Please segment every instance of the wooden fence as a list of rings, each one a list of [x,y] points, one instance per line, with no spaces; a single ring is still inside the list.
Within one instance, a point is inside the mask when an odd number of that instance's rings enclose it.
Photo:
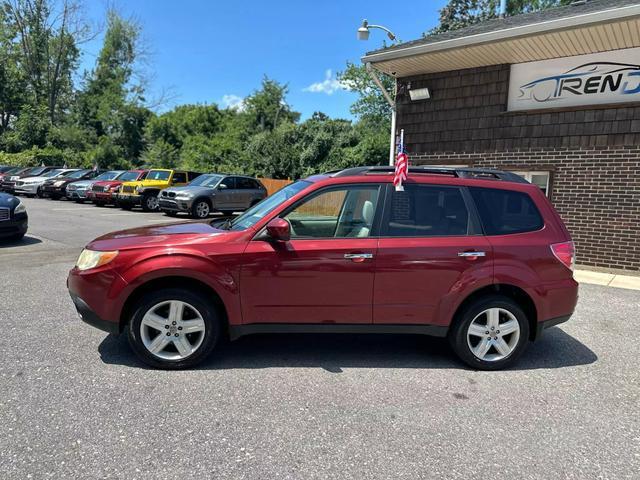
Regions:
[[[290,180],[284,180],[265,178],[259,178],[260,182],[264,185],[268,192],[268,195],[271,195],[285,186],[293,182]]]

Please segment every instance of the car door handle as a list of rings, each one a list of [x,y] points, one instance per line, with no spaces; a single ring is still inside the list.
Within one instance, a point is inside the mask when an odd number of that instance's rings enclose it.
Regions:
[[[372,253],[347,253],[349,254],[344,254],[344,258],[352,261],[358,263],[358,262],[362,262],[365,260],[374,258]]]
[[[480,251],[469,251],[467,252],[459,252],[458,255],[459,257],[476,258],[481,257],[485,257],[487,253]]]

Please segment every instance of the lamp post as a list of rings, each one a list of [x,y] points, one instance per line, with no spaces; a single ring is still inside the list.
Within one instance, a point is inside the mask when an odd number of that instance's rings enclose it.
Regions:
[[[394,78],[394,85],[393,98],[391,98],[370,63],[366,63],[366,68],[367,71],[376,84],[381,90],[385,98],[389,104],[392,110],[390,140],[389,165],[392,166],[395,164],[395,145],[396,115],[395,98],[397,91],[397,83]],[[396,40],[396,36],[387,28],[381,25],[375,25],[369,24],[365,18],[357,32],[357,38],[364,41],[368,40],[371,29],[379,29],[384,31],[392,42]]]

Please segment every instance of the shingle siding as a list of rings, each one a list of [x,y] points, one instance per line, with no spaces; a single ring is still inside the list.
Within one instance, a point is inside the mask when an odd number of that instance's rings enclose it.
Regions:
[[[566,223],[577,245],[579,264],[640,271],[640,105],[584,109],[506,113],[509,65],[494,66],[399,79],[400,86],[410,81],[412,88],[428,87],[433,95],[431,100],[411,103],[406,94],[398,97],[398,129],[405,129],[405,144],[413,164],[464,164],[525,171],[551,171],[551,200]]]

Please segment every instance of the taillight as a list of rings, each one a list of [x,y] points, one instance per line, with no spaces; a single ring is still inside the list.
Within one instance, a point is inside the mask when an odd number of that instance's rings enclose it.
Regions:
[[[570,270],[574,270],[576,254],[575,256],[575,246],[573,241],[569,241],[567,242],[553,244],[550,246],[553,253],[556,258]]]

